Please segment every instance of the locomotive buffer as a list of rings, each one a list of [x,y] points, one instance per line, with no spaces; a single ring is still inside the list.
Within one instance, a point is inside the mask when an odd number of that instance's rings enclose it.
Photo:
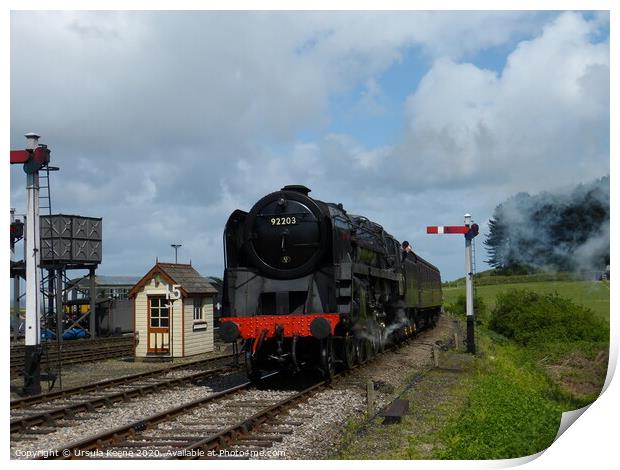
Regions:
[[[466,291],[466,307],[467,329],[467,352],[475,354],[474,317],[473,269],[472,250],[472,240],[479,234],[479,226],[472,222],[472,218],[470,214],[464,214],[464,226],[427,226],[427,234],[463,234],[465,238],[465,269]]]

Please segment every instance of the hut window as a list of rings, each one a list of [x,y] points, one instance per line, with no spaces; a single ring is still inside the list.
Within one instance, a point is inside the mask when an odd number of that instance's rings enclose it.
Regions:
[[[167,328],[169,325],[169,310],[167,300],[163,297],[150,297],[150,328]]]
[[[193,320],[203,320],[202,311],[202,299],[198,298],[195,298],[194,301]]]

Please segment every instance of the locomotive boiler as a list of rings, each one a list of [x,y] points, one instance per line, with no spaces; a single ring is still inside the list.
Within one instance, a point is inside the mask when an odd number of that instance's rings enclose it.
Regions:
[[[292,185],[262,197],[248,213],[238,209],[229,216],[224,233],[225,266],[220,333],[224,341],[243,339],[243,352],[248,376],[254,380],[259,378],[261,370],[285,369],[297,372],[306,368],[317,369],[326,377],[333,376],[336,367],[350,368],[382,351],[387,343],[400,340],[435,323],[440,312],[442,299],[440,274],[437,268],[414,253],[402,252],[400,243],[378,224],[362,216],[349,214],[341,204],[327,203],[310,197],[308,187]]]

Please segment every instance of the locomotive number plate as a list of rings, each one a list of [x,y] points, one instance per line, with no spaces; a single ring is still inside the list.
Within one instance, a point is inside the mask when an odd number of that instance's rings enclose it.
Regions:
[[[269,220],[272,226],[285,225],[292,225],[297,224],[297,219],[294,215],[290,217],[273,217]]]

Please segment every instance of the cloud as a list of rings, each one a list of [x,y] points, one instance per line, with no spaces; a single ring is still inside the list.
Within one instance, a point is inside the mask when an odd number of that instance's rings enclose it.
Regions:
[[[424,77],[415,93],[407,100],[407,130],[400,148],[396,152],[400,161],[408,161],[418,169],[416,184],[472,184],[489,178],[499,184],[522,190],[542,188],[552,173],[556,184],[572,183],[604,174],[609,161],[607,136],[609,129],[609,46],[608,42],[592,43],[589,39],[596,29],[596,24],[575,13],[565,13],[547,26],[539,37],[520,43],[508,57],[506,67],[499,73],[446,59],[439,59]]]
[[[363,114],[377,115],[381,115],[385,113],[385,107],[380,103],[385,99],[385,95],[378,82],[375,78],[371,78],[366,81],[364,90],[362,92],[359,100],[355,108],[355,111]]]
[[[505,42],[528,25],[536,25],[541,21],[534,14],[410,12],[395,14],[387,12],[306,12],[13,12],[11,17],[12,43],[11,49],[12,99],[17,103],[38,102],[37,113],[27,106],[13,106],[11,121],[47,129],[46,136],[54,136],[56,145],[82,141],[111,152],[122,146],[136,152],[133,158],[143,158],[145,145],[162,146],[216,141],[227,147],[244,139],[257,138],[275,141],[292,140],[299,129],[320,124],[327,110],[329,96],[352,87],[382,72],[392,64],[401,60],[404,48],[417,45],[432,54],[437,51],[455,58],[466,52]],[[30,73],[34,53],[39,73]],[[467,45],[458,37],[467,34]]]
[[[575,13],[480,12],[13,12],[11,16],[11,148],[23,146],[23,132],[34,130],[51,146],[53,163],[62,169],[53,176],[53,210],[104,217],[104,272],[141,274],[157,255],[173,254],[170,243],[181,242],[180,259],[190,258],[204,273],[217,274],[222,265],[222,231],[227,217],[235,208],[247,209],[264,194],[291,183],[304,183],[313,189],[313,195],[376,219],[397,237],[406,237],[428,253],[440,253],[445,240],[416,238],[426,223],[457,223],[469,209],[481,219],[514,190],[540,189],[552,172],[556,184],[565,184],[600,176],[608,163],[609,99],[609,46],[596,33],[608,23],[606,15],[595,15],[589,20]],[[368,113],[378,119],[389,111],[384,99],[392,91],[381,82],[386,69],[409,60],[428,69],[419,85],[404,71],[398,79],[412,84],[409,98],[401,106],[406,115],[400,139],[377,146],[363,145],[360,134],[337,132],[329,126],[331,98],[356,89],[364,90],[350,112]],[[487,50],[500,47],[511,49],[503,71],[484,70],[466,61]],[[22,169],[11,168],[11,204],[22,208],[24,180]],[[436,258],[447,266],[450,249]]]

